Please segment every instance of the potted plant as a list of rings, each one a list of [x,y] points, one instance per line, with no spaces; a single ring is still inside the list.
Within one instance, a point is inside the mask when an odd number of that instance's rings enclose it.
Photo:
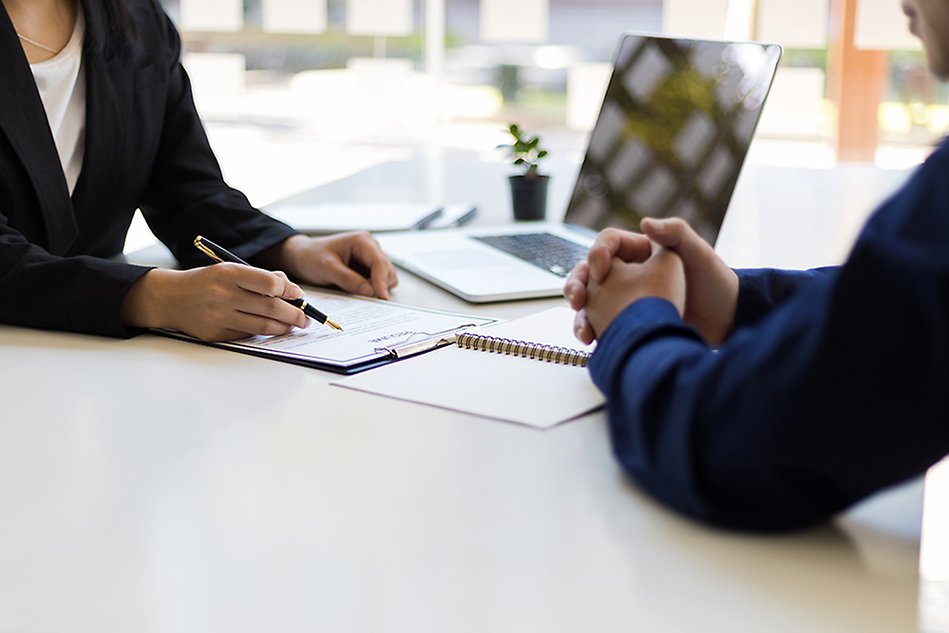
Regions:
[[[519,169],[522,173],[509,176],[512,197],[514,220],[544,220],[546,213],[546,204],[549,176],[539,172],[539,162],[548,156],[548,151],[541,148],[539,136],[525,133],[517,124],[510,124],[508,131],[513,139],[512,143],[499,145],[498,148],[506,150],[513,165]]]

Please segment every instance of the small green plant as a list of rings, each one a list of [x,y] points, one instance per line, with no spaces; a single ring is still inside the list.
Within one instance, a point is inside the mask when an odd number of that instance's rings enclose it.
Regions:
[[[513,138],[513,143],[499,145],[498,148],[506,151],[514,166],[521,168],[525,177],[532,178],[539,176],[539,162],[548,156],[548,151],[540,147],[540,138],[536,135],[531,135],[522,130],[517,124],[510,124],[508,131]]]

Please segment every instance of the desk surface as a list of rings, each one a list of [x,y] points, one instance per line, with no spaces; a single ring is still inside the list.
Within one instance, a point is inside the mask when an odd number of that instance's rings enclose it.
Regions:
[[[527,631],[888,632],[916,630],[921,482],[887,493],[820,529],[790,536],[763,537],[717,532],[685,521],[653,503],[624,478],[611,457],[602,412],[544,432],[332,387],[330,374],[148,335],[125,341],[0,327],[0,382],[3,395],[0,440],[0,631],[72,632],[221,631],[387,631],[442,632]],[[557,299],[472,307],[404,273],[395,301],[514,317],[558,304]]]

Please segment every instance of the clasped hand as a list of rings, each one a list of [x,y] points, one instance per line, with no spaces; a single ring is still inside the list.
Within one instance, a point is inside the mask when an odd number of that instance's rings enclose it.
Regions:
[[[641,224],[642,234],[606,228],[597,238],[586,259],[575,267],[565,283],[564,294],[570,305],[577,312],[574,325],[576,337],[586,344],[598,339],[621,311],[639,299],[653,297],[665,299],[672,303],[685,321],[697,329],[710,345],[719,345],[726,339],[733,326],[739,286],[738,277],[715,253],[711,246],[680,219],[645,219]]]
[[[122,306],[122,319],[128,326],[174,329],[208,341],[230,340],[255,335],[277,335],[289,333],[294,327],[308,327],[309,320],[302,311],[284,301],[304,297],[303,290],[282,271],[307,284],[334,286],[351,293],[388,299],[390,289],[398,283],[395,270],[374,239],[368,233],[347,233],[323,238],[294,236],[254,258],[253,263],[261,268],[232,264],[217,264],[186,271],[155,269],[148,272],[133,285]]]

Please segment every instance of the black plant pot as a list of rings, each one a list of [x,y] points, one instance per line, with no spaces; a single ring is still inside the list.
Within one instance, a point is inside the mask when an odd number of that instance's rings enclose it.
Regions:
[[[545,219],[546,213],[547,191],[550,177],[545,175],[526,176],[522,175],[509,176],[511,188],[514,219],[521,221]]]

